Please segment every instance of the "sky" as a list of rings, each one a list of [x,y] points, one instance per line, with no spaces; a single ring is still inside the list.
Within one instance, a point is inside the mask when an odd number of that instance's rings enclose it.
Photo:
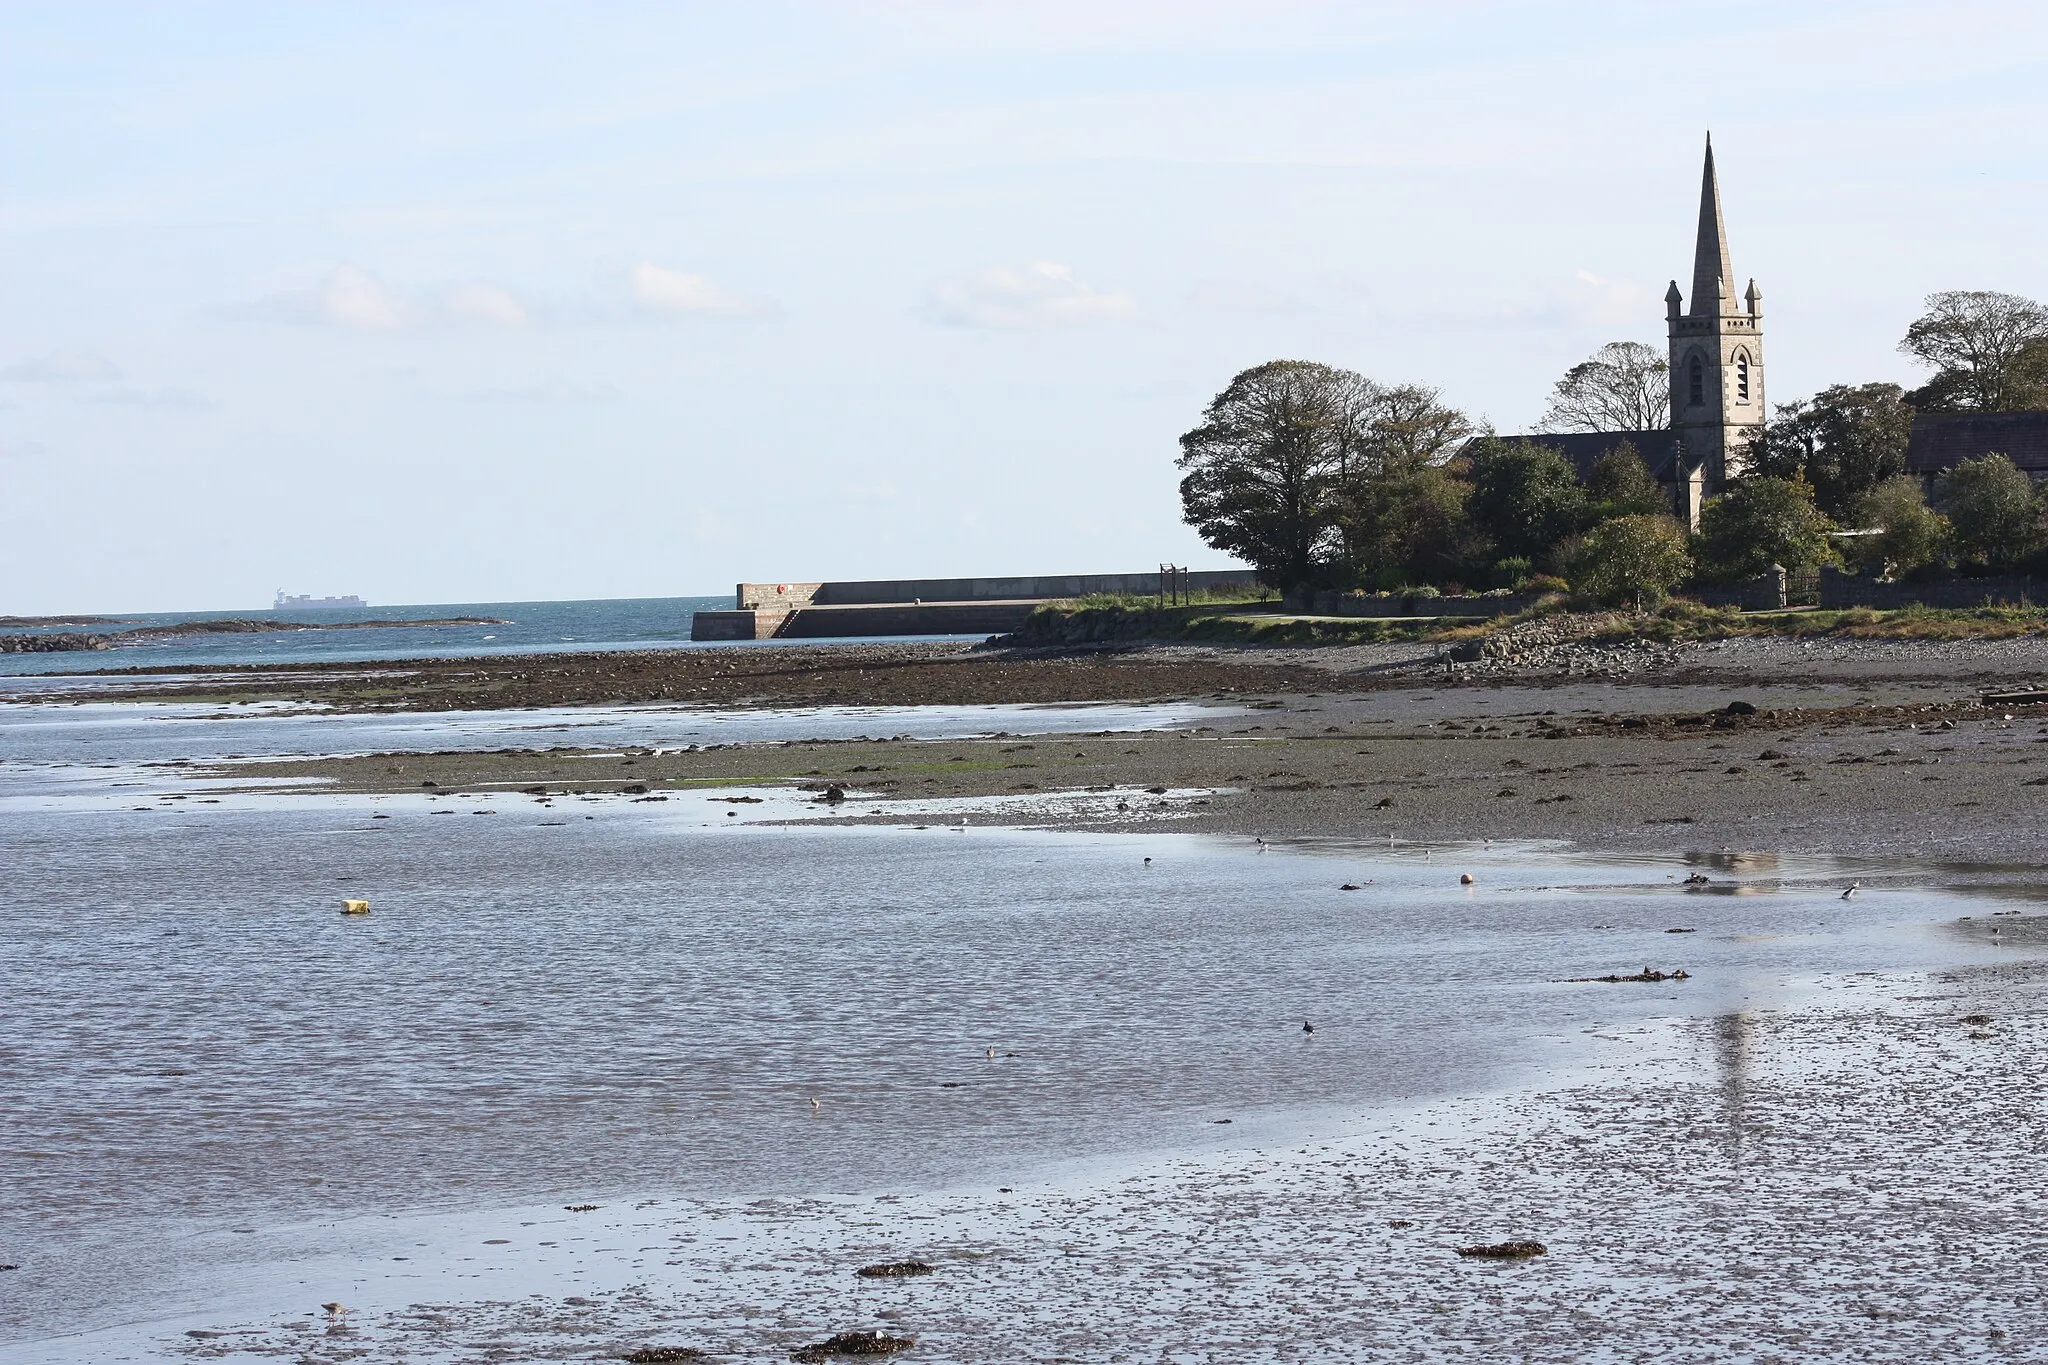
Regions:
[[[1833,383],[1921,378],[1895,346],[1928,292],[1960,287],[2048,297],[2048,7],[2033,3],[1311,3],[1307,0],[842,0],[838,3],[0,3],[0,614],[262,608],[276,589],[410,604],[720,594],[737,582],[1227,566],[1179,518],[1176,439],[1238,370],[1281,357],[1421,384],[1506,433],[1532,424],[1562,371],[1608,340],[1663,342],[1663,289],[1690,274],[1702,137],[1713,130],[1736,274],[1764,291],[1767,395],[1780,403]]]

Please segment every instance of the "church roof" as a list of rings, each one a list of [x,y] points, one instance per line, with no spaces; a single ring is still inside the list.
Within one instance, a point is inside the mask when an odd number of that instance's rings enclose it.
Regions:
[[[1678,432],[1666,428],[1651,430],[1581,433],[1536,433],[1499,436],[1495,438],[1507,443],[1526,442],[1555,450],[1573,465],[1582,483],[1601,457],[1625,442],[1634,447],[1656,481],[1667,483],[1677,480]]]
[[[1916,415],[1906,457],[1907,471],[1921,476],[1941,473],[1961,462],[1993,453],[2005,454],[2017,467],[2034,475],[2048,476],[2048,411],[1994,413],[1926,414]]]

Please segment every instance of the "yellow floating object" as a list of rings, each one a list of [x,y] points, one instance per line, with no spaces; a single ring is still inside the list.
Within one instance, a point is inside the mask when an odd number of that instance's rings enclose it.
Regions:
[[[370,913],[371,906],[369,900],[347,899],[342,902],[342,913],[346,915],[366,915]]]

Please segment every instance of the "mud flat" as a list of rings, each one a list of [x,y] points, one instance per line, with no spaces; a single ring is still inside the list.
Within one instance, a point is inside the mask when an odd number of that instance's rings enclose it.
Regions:
[[[1847,974],[1815,980],[1816,1004],[1591,1031],[1603,1055],[1585,1071],[1522,1090],[1325,1123],[1268,1147],[1021,1175],[1011,1184],[923,1193],[720,1202],[650,1198],[387,1229],[411,1256],[402,1263],[302,1263],[304,1312],[203,1318],[147,1341],[151,1358],[394,1361],[633,1359],[632,1351],[700,1350],[717,1359],[769,1362],[840,1332],[877,1330],[917,1341],[907,1360],[1123,1359],[1964,1361],[2037,1359],[2048,1346],[2048,1310],[2037,1274],[2039,1196],[2029,1175],[2048,1154],[2032,1097],[2048,1038],[2039,962],[1914,976]],[[146,1341],[132,1330],[52,1344],[55,1359],[117,1358]],[[1546,1254],[1504,1262],[1460,1258],[1458,1247],[1498,1241],[1538,1241]],[[934,1273],[900,1281],[859,1277],[862,1265],[914,1256]],[[346,1314],[312,1307],[331,1290]]]
[[[211,769],[214,774],[311,779],[340,790],[469,792],[529,801],[597,792],[682,800],[701,786],[754,785],[820,797],[812,817],[881,823],[943,818],[945,803],[1066,791],[1115,798],[1007,813],[1015,823],[1094,829],[1141,828],[1168,816],[1188,832],[1390,840],[1559,838],[1593,850],[1758,849],[2010,862],[2048,859],[2048,706],[1983,706],[1971,681],[1950,678],[1749,679],[1687,682],[1573,679],[1314,693],[1213,692],[1217,714],[1205,722],[1136,734],[1006,735],[961,740],[867,740],[391,755],[276,761]]]

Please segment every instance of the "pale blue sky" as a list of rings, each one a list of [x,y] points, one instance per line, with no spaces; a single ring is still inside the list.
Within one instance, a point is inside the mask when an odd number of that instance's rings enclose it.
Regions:
[[[1221,564],[1178,520],[1174,440],[1238,368],[1286,355],[1426,384],[1505,430],[1531,422],[1561,371],[1605,340],[1661,341],[1664,285],[1688,274],[1702,130],[1715,130],[1737,273],[1764,289],[1770,397],[1781,402],[1831,382],[1917,378],[1894,344],[1930,290],[1992,287],[2048,299],[2048,10],[2034,3],[1702,4],[918,3],[239,5],[0,3],[0,612],[261,607],[275,588],[413,602],[719,593],[739,579],[1139,570],[1164,559]]]

